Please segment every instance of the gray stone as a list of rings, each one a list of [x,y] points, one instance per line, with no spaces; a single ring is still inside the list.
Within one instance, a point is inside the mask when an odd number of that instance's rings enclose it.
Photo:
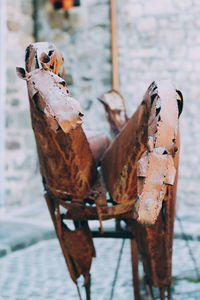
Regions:
[[[33,12],[33,3],[31,1],[23,0],[21,2],[21,9],[22,13],[26,15],[31,16]]]
[[[4,245],[3,247],[0,247],[0,249],[2,248],[2,254],[6,255],[5,254],[5,250],[7,254],[8,250],[5,249],[10,249],[10,251],[13,251],[25,248],[29,246],[38,242],[39,241],[49,239],[55,236],[55,232],[51,229],[42,228],[41,226],[32,225],[32,224],[13,222],[7,222],[3,221],[5,222],[0,222],[0,239],[1,243],[0,245]]]
[[[17,78],[16,74],[15,69],[13,69],[9,68],[8,70],[7,68],[7,77],[8,83],[9,85],[13,85],[13,82],[14,84]]]
[[[17,141],[13,140],[11,141],[7,141],[6,144],[6,149],[11,150],[19,149],[20,147],[20,143]]]
[[[2,273],[0,284],[0,288],[2,292],[2,296],[9,300],[26,299],[53,300],[57,299],[60,300],[65,298],[70,299],[76,299],[77,295],[76,287],[70,278],[57,240],[51,240],[42,242],[23,250],[12,253],[0,259],[0,266]],[[110,239],[95,239],[95,246],[97,250],[97,258],[93,260],[92,268],[91,272],[92,276],[92,298],[99,299],[105,299],[109,298],[116,268],[118,254],[120,250],[122,241]],[[195,267],[185,246],[183,241],[175,241],[173,264],[174,265],[173,272],[174,276],[172,294],[173,299],[183,299],[198,300],[200,293],[200,285],[196,278],[194,271]],[[114,299],[126,300],[132,297],[132,280],[130,258],[130,243],[126,241],[124,247],[118,275],[114,292]],[[198,259],[199,252],[199,248],[198,244],[193,242],[190,247],[197,250],[195,255]],[[84,294],[84,289],[82,285],[82,278],[78,282],[82,294]],[[142,267],[140,263],[139,267],[141,275]],[[141,293],[145,296],[144,289]],[[111,249],[115,249],[114,255]],[[158,293],[156,288],[154,292]],[[107,275],[105,281],[105,273]]]
[[[18,21],[12,20],[8,20],[7,23],[8,30],[13,31],[19,31],[20,27],[20,23]]]
[[[16,107],[17,106],[19,105],[20,101],[19,99],[15,98],[14,97],[11,101],[11,105]]]
[[[67,73],[64,78],[68,86],[74,85],[73,84],[73,79],[71,74]]]

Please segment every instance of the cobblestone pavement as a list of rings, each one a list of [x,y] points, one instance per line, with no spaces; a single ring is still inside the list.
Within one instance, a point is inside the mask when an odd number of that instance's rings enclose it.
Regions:
[[[0,289],[1,293],[0,300],[78,300],[76,288],[70,279],[57,239],[44,241],[20,251],[14,252],[0,259],[0,268],[1,272],[0,283]],[[189,246],[194,258],[191,258],[186,242],[182,240],[175,240],[174,250],[173,273],[173,300],[196,300],[200,299],[200,282],[198,282],[197,268],[200,268],[200,260],[199,262],[200,251],[199,242],[191,241]],[[99,300],[109,300],[118,255],[122,241],[109,239],[95,239],[95,243],[97,251],[97,258],[94,260],[92,268],[92,299]],[[113,300],[125,300],[132,299],[132,282],[130,260],[130,253],[129,242],[126,240],[120,267]],[[82,281],[80,280],[79,284],[81,291],[84,299],[84,292],[82,286]]]

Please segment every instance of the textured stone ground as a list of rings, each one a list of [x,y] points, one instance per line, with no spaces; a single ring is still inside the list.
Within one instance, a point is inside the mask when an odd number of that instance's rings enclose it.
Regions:
[[[78,299],[76,289],[69,277],[60,248],[56,239],[38,243],[36,242],[54,237],[54,230],[45,203],[43,199],[36,199],[34,203],[9,212],[6,217],[3,224],[0,228],[0,265],[0,300],[67,300]],[[198,216],[198,203],[197,195],[194,199],[197,206],[191,207],[187,202],[187,198],[179,195],[179,208],[178,212],[181,222],[177,219],[175,223],[175,234],[176,238],[174,244],[173,275],[173,300],[200,300],[200,295],[200,257],[200,224]],[[95,241],[97,252],[97,257],[94,261],[92,268],[93,282],[92,289],[93,299],[98,300],[109,300],[110,293],[119,251],[121,244],[121,240],[100,240],[96,239]],[[118,300],[126,300],[132,298],[130,255],[129,242],[126,240],[116,287],[116,291],[113,299]],[[30,246],[33,242],[38,244],[12,253],[13,250]],[[111,225],[111,221],[106,221],[106,227]],[[184,241],[185,235],[189,241]]]
[[[0,268],[1,272],[0,283],[0,289],[1,293],[0,300],[74,300],[78,299],[76,288],[70,279],[57,240],[55,239],[48,241],[44,241],[23,250],[17,251],[0,259]],[[92,287],[92,299],[99,300],[109,300],[118,255],[122,240],[95,239],[95,243],[97,251],[97,257],[94,261],[92,268],[92,276],[93,280]],[[174,251],[175,253],[173,261],[173,274],[174,278],[173,283],[173,300],[196,300],[200,299],[200,284],[197,280],[194,263],[191,259],[184,241],[175,240]],[[126,240],[123,252],[119,273],[120,275],[117,280],[116,287],[113,299],[118,300],[125,300],[132,299],[132,284],[130,260],[130,255],[129,242]],[[200,250],[199,243],[193,241],[190,245],[199,268],[200,264],[198,259],[200,255]],[[84,291],[81,287],[81,294],[84,295]],[[78,282],[80,287],[82,282]]]

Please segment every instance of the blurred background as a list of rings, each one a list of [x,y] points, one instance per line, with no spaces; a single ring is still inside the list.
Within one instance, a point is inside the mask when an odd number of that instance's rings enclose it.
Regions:
[[[1,220],[0,243],[0,265],[5,271],[3,277],[0,277],[0,288],[4,291],[0,299],[44,299],[77,299],[74,287],[70,285],[66,269],[54,233],[43,198],[43,190],[40,177],[34,138],[31,126],[26,83],[16,76],[15,66],[24,66],[25,48],[31,43],[41,41],[54,42],[64,55],[66,73],[65,77],[71,93],[81,104],[85,113],[84,126],[108,133],[109,132],[103,109],[97,98],[103,93],[111,89],[111,65],[109,0],[88,0],[74,1],[74,7],[67,9],[54,1],[46,0],[0,0],[0,75],[0,92],[1,96],[0,109],[0,154],[1,158],[0,173],[0,206]],[[200,127],[199,123],[200,107],[199,103],[200,91],[200,2],[196,0],[118,0],[118,32],[120,79],[120,90],[125,99],[129,115],[135,110],[148,86],[155,79],[171,79],[177,89],[182,91],[184,99],[184,108],[180,123],[182,142],[177,217],[175,229],[174,275],[174,299],[200,299],[200,241],[200,166]],[[127,271],[121,270],[124,277],[119,280],[118,294],[114,298],[127,300],[131,294],[131,272],[128,266],[129,245],[127,241],[122,266]],[[112,247],[120,247],[119,241],[106,241],[105,246],[99,241],[101,252],[94,268],[98,269],[99,264],[104,257],[109,262]],[[101,274],[97,274],[94,292],[97,299],[107,299],[109,284],[101,282]],[[32,271],[34,285],[24,284],[24,291],[20,284]],[[21,278],[9,287],[5,284],[12,281],[10,275],[22,272]],[[107,267],[114,276],[115,261]],[[49,264],[48,255],[52,257],[52,268],[48,272]],[[44,293],[41,297],[41,287],[48,284]],[[36,263],[39,274],[33,270]],[[39,275],[43,281],[37,282]],[[65,280],[69,286],[65,289]],[[49,273],[56,275],[50,278]],[[57,287],[60,292],[54,293]],[[28,266],[25,273],[24,265]],[[24,261],[28,255],[29,261]],[[56,280],[57,286],[53,286]]]

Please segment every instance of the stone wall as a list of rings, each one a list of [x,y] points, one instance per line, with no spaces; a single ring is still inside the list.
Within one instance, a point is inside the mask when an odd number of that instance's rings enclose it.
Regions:
[[[186,205],[198,205],[200,169],[196,167],[200,161],[200,157],[198,149],[200,137],[198,119],[200,108],[198,101],[200,94],[200,38],[199,34],[200,26],[199,18],[200,8],[200,2],[196,0],[129,0],[123,1],[118,0],[119,43],[120,78],[121,92],[124,96],[130,113],[136,108],[150,82],[157,79],[170,79],[175,82],[176,87],[182,91],[185,99],[184,111],[181,122],[182,140],[182,146],[180,176],[180,186],[179,197],[185,199]],[[65,57],[66,77],[72,95],[80,101],[85,111],[85,125],[99,130],[108,131],[103,110],[97,99],[103,92],[111,89],[111,69],[109,19],[109,0],[82,0],[82,6],[68,11],[54,11],[49,0],[37,0],[37,15],[36,24],[38,41],[50,41],[55,43],[62,51]],[[15,194],[17,199],[23,199],[24,195],[32,194],[35,189],[37,168],[33,138],[30,128],[27,97],[24,84],[16,78],[13,68],[16,64],[23,65],[23,55],[25,47],[33,40],[32,32],[33,26],[31,19],[31,0],[21,1],[8,1],[8,6],[16,6],[17,15],[8,20],[8,54],[8,88],[7,111],[7,171],[6,171],[9,201]]]
[[[16,66],[24,66],[24,59],[25,49],[28,44],[33,41],[33,18],[32,20],[33,9],[31,0],[16,0],[18,1],[7,0],[7,15],[6,19],[7,30],[6,53],[6,65],[7,69],[6,74],[7,83],[6,92],[5,115],[5,135],[6,137],[5,144],[5,202],[6,206],[15,205],[16,207],[19,203],[33,201],[37,191],[36,178],[37,168],[35,149],[35,144],[30,123],[29,110],[29,106],[26,86],[25,82],[18,78],[15,70]]]

